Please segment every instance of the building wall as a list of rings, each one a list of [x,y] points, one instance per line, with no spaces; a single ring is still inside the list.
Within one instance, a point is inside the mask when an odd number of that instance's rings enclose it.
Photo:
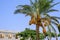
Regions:
[[[16,34],[17,32],[5,31],[0,31],[0,40],[19,40],[21,39],[19,37],[16,39]]]

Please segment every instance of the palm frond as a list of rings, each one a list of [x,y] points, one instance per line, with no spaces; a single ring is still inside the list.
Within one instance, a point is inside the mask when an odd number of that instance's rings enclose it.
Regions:
[[[53,20],[58,23],[60,22],[56,19],[60,17],[49,16],[51,15],[45,13],[44,15],[46,15],[46,17],[47,17],[52,20]]]
[[[15,10],[14,14],[20,13],[24,14],[32,16],[30,15],[32,15],[32,11],[31,6],[27,5],[18,5],[17,8],[20,7],[19,9]]]
[[[48,1],[47,3],[47,0],[41,0],[39,4],[40,8],[40,13],[45,12],[43,11],[47,11],[46,10],[49,6],[50,5]]]
[[[58,23],[51,21],[51,23],[57,26],[58,24]]]
[[[49,10],[45,13],[53,12],[57,11],[56,12],[59,10],[52,9],[50,10]]]
[[[56,19],[60,17],[58,17],[51,16],[48,14],[43,14],[47,16],[45,17],[47,17],[52,20],[53,20],[58,23],[60,22]]]
[[[53,3],[54,0],[49,0],[50,3]]]
[[[51,27],[53,28],[55,34],[56,40],[58,40],[58,36],[56,32],[56,30],[52,25],[51,23]]]
[[[58,23],[59,23],[59,22],[56,18],[52,17],[50,17],[51,19]]]
[[[60,19],[60,17],[52,16],[51,17],[58,19]]]
[[[56,40],[58,40],[57,36],[58,38],[58,36],[56,32],[56,29],[51,25],[53,24],[49,25],[53,28],[55,34]]]
[[[58,24],[58,29],[60,33],[60,24]]]
[[[49,24],[48,29],[49,33],[50,32],[48,36],[49,36],[49,40],[51,40],[51,35],[52,37],[51,33],[51,29]]]
[[[49,7],[51,8],[60,3],[60,2],[58,2],[54,4]]]
[[[14,13],[16,14],[17,13],[21,13],[25,14],[27,12],[25,10],[21,9],[17,9],[17,11],[16,9]]]
[[[52,29],[55,33],[56,31],[53,25],[51,24],[50,23],[50,27],[52,27]]]
[[[49,24],[48,29],[50,33],[51,31],[50,25]]]
[[[56,32],[56,30],[53,26],[52,24],[49,25],[53,28],[51,29],[54,30],[54,35],[56,38],[56,40],[58,40],[57,36],[58,38],[58,36]]]
[[[44,11],[47,13],[50,12],[58,11],[58,10],[52,9],[52,7],[54,7],[55,5],[59,4],[60,2],[56,3],[55,4],[51,5],[51,3],[49,3],[49,4],[47,3],[48,5],[45,6],[46,7]],[[50,9],[50,10],[49,9]],[[49,10],[49,11],[48,11]]]
[[[30,4],[33,5],[34,4],[32,0],[30,0]]]
[[[49,14],[45,13],[44,14],[45,16],[49,18],[51,16]]]
[[[28,15],[31,16],[34,14],[28,11],[27,13],[27,10],[20,9],[16,9],[18,10],[15,10],[14,14],[20,13],[21,14],[25,14],[27,17]]]
[[[53,1],[54,0],[47,0],[49,1],[46,0],[46,2],[44,2],[44,4],[41,10],[43,11],[41,12],[45,12],[49,10],[50,6]]]
[[[35,0],[35,3],[37,3],[37,0]]]
[[[58,37],[60,37],[60,33],[59,32]]]
[[[31,11],[31,6],[29,5],[19,5],[16,7],[20,9],[27,10]],[[19,8],[19,7],[20,7],[21,8]]]

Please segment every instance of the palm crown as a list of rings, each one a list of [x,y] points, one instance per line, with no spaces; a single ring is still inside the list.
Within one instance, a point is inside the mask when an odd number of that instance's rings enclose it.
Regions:
[[[46,31],[45,26],[49,26],[48,28],[50,29],[49,27],[51,27],[52,27],[55,32],[56,32],[56,31],[53,26],[52,24],[57,25],[59,24],[59,21],[56,19],[60,19],[60,17],[52,16],[51,16],[47,13],[57,11],[59,10],[53,9],[51,8],[58,4],[60,3],[57,3],[53,4],[53,0],[32,0],[34,1],[30,0],[30,4],[32,5],[18,5],[17,7],[17,11],[16,9],[15,14],[18,13],[25,14],[27,16],[31,16],[31,19],[29,23],[30,25],[33,24],[37,24],[43,28],[43,33],[47,32]]]

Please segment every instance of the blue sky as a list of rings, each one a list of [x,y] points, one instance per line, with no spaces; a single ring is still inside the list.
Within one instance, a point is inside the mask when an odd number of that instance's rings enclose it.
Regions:
[[[27,0],[0,0],[0,30],[9,30],[18,31],[22,31],[26,28],[35,29],[35,25],[28,26],[30,25],[28,24],[29,22],[30,17],[29,16],[25,17],[23,14],[19,14],[15,15],[14,12],[16,8],[17,5],[20,5],[29,4],[29,1]],[[60,4],[54,7],[54,8],[59,10],[59,12],[56,12],[49,14],[52,15],[60,17]],[[60,0],[56,0],[53,2],[60,2]]]

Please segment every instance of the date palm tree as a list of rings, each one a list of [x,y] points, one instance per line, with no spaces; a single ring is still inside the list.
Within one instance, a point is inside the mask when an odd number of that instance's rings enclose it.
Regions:
[[[43,29],[44,36],[46,34],[46,30],[45,27],[50,25],[50,27],[52,23],[56,25],[57,24],[59,23],[57,19],[60,19],[59,17],[52,16],[51,17],[48,13],[56,11],[57,11],[59,10],[53,9],[51,8],[58,4],[60,3],[57,3],[53,4],[53,1],[55,0],[30,0],[30,5],[19,5],[17,6],[17,10],[15,10],[15,14],[20,13],[21,14],[25,14],[26,16],[30,16],[31,18],[30,22],[29,20],[29,25],[34,24],[36,25],[36,40],[39,40],[39,27],[42,27]],[[53,28],[53,27],[52,26],[52,28]],[[55,29],[54,28],[54,30],[55,30]]]

